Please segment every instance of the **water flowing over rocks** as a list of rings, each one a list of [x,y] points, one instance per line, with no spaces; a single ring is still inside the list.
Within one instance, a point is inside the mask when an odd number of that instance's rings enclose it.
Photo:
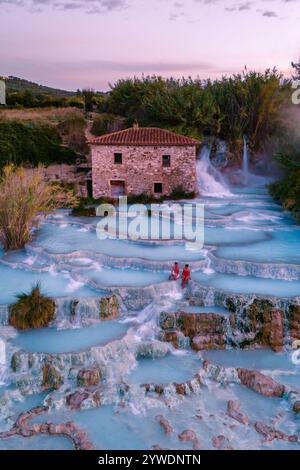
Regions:
[[[99,368],[85,368],[79,370],[77,376],[77,385],[80,387],[88,386],[86,387],[98,385],[101,379],[101,372]]]
[[[164,331],[164,340],[166,341],[170,340],[175,347],[180,345],[180,334],[172,331],[178,329],[186,338],[187,336],[190,340],[191,347],[197,351],[205,349],[225,349],[225,340],[224,336],[225,332],[225,318],[219,315],[211,313],[198,315],[198,314],[179,312],[173,313],[162,313],[160,317],[160,325]]]
[[[59,389],[62,385],[64,380],[62,376],[56,367],[51,365],[47,363],[45,363],[42,368],[43,378],[42,387],[46,388],[47,389]]]
[[[288,318],[289,322],[290,336],[294,339],[300,339],[300,305],[292,303],[289,305],[288,312]]]
[[[285,387],[271,378],[257,371],[240,368],[237,369],[238,376],[242,384],[251,389],[267,397],[283,397],[285,391]]]
[[[183,311],[167,312],[161,312],[159,323],[162,330],[161,339],[172,344],[175,348],[180,349],[186,347],[186,342],[184,338],[188,339],[191,347],[196,350],[215,349],[224,349],[228,347],[246,348],[251,347],[269,347],[276,352],[282,351],[286,345],[291,343],[289,329],[293,328],[293,335],[297,338],[298,318],[299,305],[285,301],[272,298],[259,298],[255,297],[249,300],[243,296],[230,296],[218,300],[215,305],[225,306],[228,310],[228,315],[222,315],[214,313],[210,313],[194,314]],[[192,305],[205,305],[204,300],[194,299]]]
[[[100,300],[100,315],[101,319],[103,319],[107,320],[117,318],[119,315],[119,309],[120,307],[118,299],[116,295],[113,295],[109,297],[105,297]]]

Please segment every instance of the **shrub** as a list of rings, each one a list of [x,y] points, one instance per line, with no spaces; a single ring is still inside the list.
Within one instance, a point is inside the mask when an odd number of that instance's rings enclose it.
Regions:
[[[73,208],[72,213],[73,216],[82,217],[95,217],[96,215],[96,208],[92,206],[87,206],[82,202],[80,202],[79,205]]]
[[[61,146],[62,140],[57,130],[52,126],[30,122],[23,123],[16,121],[0,121],[0,169],[8,164],[37,166],[40,164],[48,165],[52,163],[74,163],[76,159],[76,153],[68,148]]]
[[[165,196],[161,196],[157,198],[150,194],[146,193],[142,193],[137,195],[132,194],[128,195],[127,200],[128,204],[145,204],[158,203],[166,199],[166,197]]]
[[[32,287],[30,294],[22,293],[17,296],[18,299],[16,303],[10,306],[9,311],[9,324],[14,327],[20,330],[33,329],[46,327],[54,319],[55,313],[55,302],[50,298],[41,293],[40,285],[37,284]]]
[[[77,152],[85,155],[89,153],[89,149],[86,140],[85,132],[86,122],[85,118],[81,112],[75,111],[77,112],[68,113],[63,120],[59,123],[57,128],[62,138],[64,144],[69,148]]]
[[[107,113],[105,115],[104,113],[96,116],[93,123],[91,131],[93,135],[98,136],[104,135],[104,134],[121,130],[125,128],[125,119],[119,116]]]
[[[281,203],[284,209],[292,212],[296,219],[296,220],[300,222],[300,170],[295,170],[287,175],[286,177],[279,181],[273,183],[269,185],[269,190],[274,199]]]
[[[170,194],[170,198],[175,200],[184,199],[191,199],[195,198],[195,192],[186,192],[184,188],[181,186],[177,186],[177,187],[173,189],[172,193]]]
[[[12,250],[21,248],[31,240],[33,226],[38,226],[40,213],[46,213],[59,207],[72,206],[76,204],[77,199],[72,191],[62,187],[59,183],[45,182],[42,167],[33,170],[27,171],[22,168],[15,168],[11,165],[4,168],[2,177],[0,179],[0,238],[5,250]]]
[[[277,181],[269,185],[269,190],[274,199],[281,203],[284,209],[289,210],[292,212],[296,219],[296,220],[300,222],[300,159],[299,146],[296,146],[296,148],[292,148],[283,153],[278,153],[275,157],[276,159],[285,170],[285,176],[279,181]]]

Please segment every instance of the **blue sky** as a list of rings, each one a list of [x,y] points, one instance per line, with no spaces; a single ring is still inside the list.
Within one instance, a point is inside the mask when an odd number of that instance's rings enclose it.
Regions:
[[[214,78],[241,71],[246,64],[249,69],[263,70],[268,67],[276,66],[286,74],[290,74],[290,62],[300,57],[300,0],[148,0],[0,0],[0,75],[15,75],[50,85],[70,89],[89,87],[104,90],[108,89],[108,83],[122,77],[154,73],[166,76],[195,76]]]

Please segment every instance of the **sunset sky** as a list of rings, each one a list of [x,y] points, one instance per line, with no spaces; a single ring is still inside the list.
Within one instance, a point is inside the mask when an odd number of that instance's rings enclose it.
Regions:
[[[68,89],[91,87],[97,90],[108,90],[108,83],[123,77],[153,73],[165,76],[199,76],[203,78],[213,78],[241,71],[246,64],[249,69],[263,70],[268,67],[276,66],[286,74],[290,75],[290,62],[300,57],[300,0],[261,0],[257,1],[213,0],[0,0],[0,75],[14,75],[48,85]]]

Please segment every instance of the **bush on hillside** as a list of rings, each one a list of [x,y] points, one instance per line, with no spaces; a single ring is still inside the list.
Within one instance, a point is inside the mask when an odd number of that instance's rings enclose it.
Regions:
[[[68,148],[61,146],[62,140],[57,130],[52,126],[30,122],[23,123],[16,121],[0,121],[0,171],[5,165],[12,164],[18,166],[23,165],[37,166],[42,163],[47,166],[53,163],[74,163],[76,159],[76,155],[74,151]]]

